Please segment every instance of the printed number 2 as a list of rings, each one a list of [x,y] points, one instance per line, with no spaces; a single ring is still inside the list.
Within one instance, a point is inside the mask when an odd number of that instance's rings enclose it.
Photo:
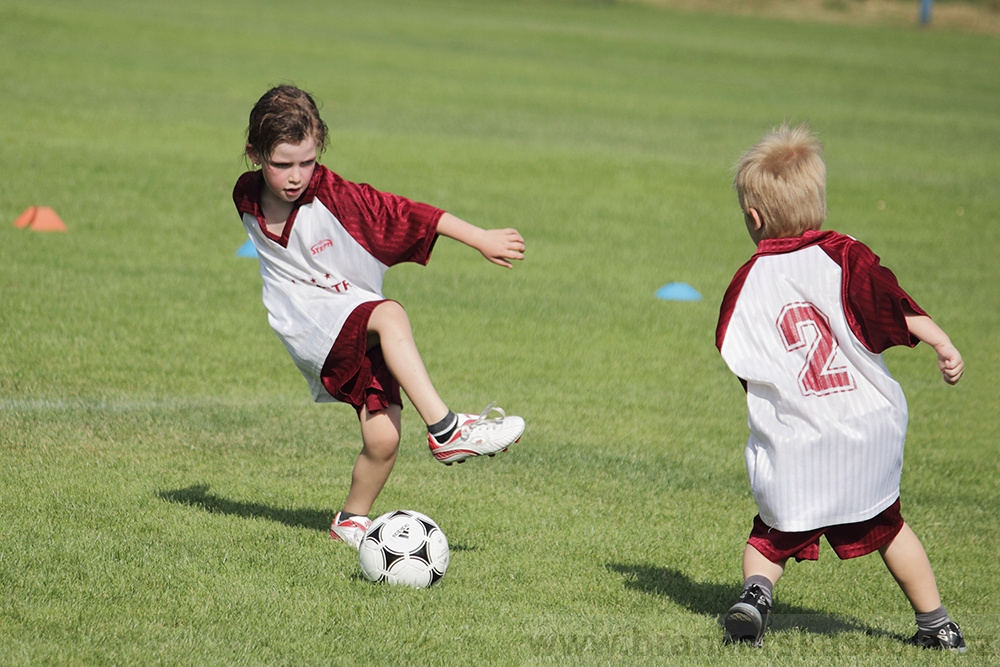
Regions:
[[[833,393],[851,391],[857,388],[854,379],[844,366],[832,367],[839,347],[825,314],[810,302],[787,304],[782,310],[776,324],[788,353],[806,347],[806,362],[798,377],[799,385],[804,395],[826,396]]]

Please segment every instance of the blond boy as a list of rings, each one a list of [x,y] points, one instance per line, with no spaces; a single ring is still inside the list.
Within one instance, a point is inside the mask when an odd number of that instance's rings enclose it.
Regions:
[[[726,643],[748,642],[760,648],[770,618],[773,590],[789,559],[818,560],[820,536],[825,536],[841,560],[878,552],[915,610],[918,630],[909,643],[964,652],[965,639],[942,605],[932,569],[921,543],[900,515],[899,491],[908,408],[902,391],[885,366],[881,353],[890,346],[927,343],[935,350],[943,380],[954,385],[965,370],[962,357],[943,330],[927,316],[867,246],[845,235],[820,229],[826,217],[826,170],[819,141],[807,126],[783,126],[768,133],[738,161],[734,183],[749,234],[758,247],[753,257],[738,270],[722,302],[715,340],[724,360],[746,389],[750,432],[744,456],[758,510],[743,556],[744,589],[724,620]]]

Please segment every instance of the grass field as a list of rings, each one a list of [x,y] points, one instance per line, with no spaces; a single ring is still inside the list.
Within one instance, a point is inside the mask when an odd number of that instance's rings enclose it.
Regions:
[[[739,590],[741,550],[755,510],[742,461],[746,424],[742,390],[718,357],[713,338],[719,300],[734,271],[752,252],[730,184],[734,162],[766,129],[784,120],[809,121],[827,145],[830,227],[865,240],[952,337],[966,358],[967,376],[953,389],[940,380],[930,348],[892,349],[885,357],[910,400],[910,426],[902,492],[904,514],[928,550],[946,606],[962,625],[970,648],[962,665],[1000,663],[1000,425],[995,378],[1000,367],[1000,181],[1000,44],[997,37],[907,26],[855,26],[693,13],[624,3],[406,0],[245,1],[0,0],[0,561],[0,664],[422,664],[937,665],[956,658],[903,645],[914,628],[909,606],[877,556],[840,563],[825,544],[821,561],[791,567],[776,591],[775,621],[763,651],[722,646],[719,620]],[[249,108],[268,85],[294,81],[319,96],[332,135],[324,162],[346,177],[439,205],[482,226],[516,226],[528,240],[528,258],[512,272],[494,268],[470,249],[442,239],[428,267],[402,266],[388,272],[387,294],[407,305],[424,359],[443,397],[456,411],[477,411],[493,400],[529,422],[522,442],[501,457],[444,468],[428,455],[417,413],[406,407],[401,457],[374,513],[408,507],[435,517],[452,543],[451,567],[441,586],[423,592],[373,585],[360,578],[356,553],[326,537],[331,515],[342,501],[360,438],[352,409],[317,405],[265,320],[256,261],[235,256],[245,237],[231,201]],[[13,220],[30,205],[52,206],[66,223],[66,234],[14,229]],[[674,280],[691,284],[705,297],[697,302],[658,301],[655,290]]]

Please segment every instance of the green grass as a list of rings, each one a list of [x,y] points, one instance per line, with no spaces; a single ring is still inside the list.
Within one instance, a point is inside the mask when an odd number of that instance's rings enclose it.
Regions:
[[[969,666],[1000,661],[1000,505],[996,374],[1000,360],[998,156],[1000,152],[1000,51],[996,37],[699,15],[606,2],[420,1],[172,2],[0,0],[0,509],[0,664],[544,664],[931,665],[952,658],[905,647],[914,620],[904,598],[876,556],[840,563],[828,548],[818,563],[793,566],[778,587],[775,625],[763,652],[721,646],[719,619],[738,591],[740,553],[755,509],[741,458],[746,426],[742,393],[712,345],[718,302],[733,272],[752,251],[730,185],[732,164],[769,126],[808,119],[828,146],[830,227],[867,241],[960,346],[969,370],[957,388],[943,385],[927,346],[886,354],[911,403],[902,507],[930,555],[946,605],[967,633]],[[417,508],[440,522],[453,546],[451,569],[440,587],[420,592],[372,585],[360,578],[355,554],[325,537],[331,514],[342,502],[359,439],[353,410],[312,404],[305,385],[266,323],[256,262],[234,256],[245,238],[230,199],[250,107],[267,86],[290,80],[317,93],[332,135],[325,162],[346,177],[434,203],[482,226],[516,226],[528,240],[528,259],[511,272],[497,270],[468,249],[442,239],[429,266],[390,270],[386,293],[407,305],[425,361],[445,400],[458,410],[474,411],[493,400],[529,421],[523,442],[502,457],[444,469],[427,455],[416,411],[406,407],[401,458],[374,511]],[[11,222],[29,205],[52,205],[70,228],[64,235],[14,229]],[[657,301],[655,289],[670,281],[690,282],[706,297],[694,303]]]

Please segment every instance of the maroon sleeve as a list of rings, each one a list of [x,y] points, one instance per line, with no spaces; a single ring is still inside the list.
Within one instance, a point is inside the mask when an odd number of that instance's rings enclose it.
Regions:
[[[902,289],[892,271],[880,265],[879,257],[863,244],[848,237],[843,237],[849,240],[842,245],[842,258],[841,265],[843,270],[842,297],[848,322],[857,338],[872,352],[880,353],[892,346],[903,345],[913,348],[920,341],[907,331],[904,304],[918,315],[926,315],[925,311]]]
[[[248,171],[241,175],[234,187],[233,196],[234,203],[241,218],[244,213],[249,213],[255,215],[259,215],[259,194],[262,183],[262,174],[258,171]]]
[[[388,266],[408,261],[423,264],[428,263],[437,235],[437,224],[444,210],[400,196],[378,190],[366,184],[359,184],[344,180],[328,170],[315,197],[330,209],[345,228],[369,253]]]

